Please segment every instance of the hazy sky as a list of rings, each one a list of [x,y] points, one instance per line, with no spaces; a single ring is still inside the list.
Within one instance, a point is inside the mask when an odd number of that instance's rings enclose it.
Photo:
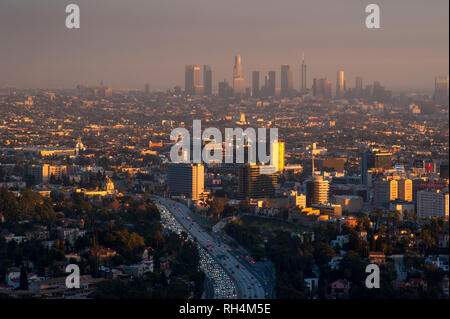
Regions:
[[[250,87],[250,71],[276,70],[278,83],[280,64],[288,63],[295,72],[294,83],[297,88],[301,50],[305,52],[310,87],[313,77],[327,77],[335,86],[337,70],[343,69],[349,86],[354,87],[354,77],[361,74],[365,83],[379,80],[391,90],[433,88],[435,75],[448,74],[449,60],[449,0],[443,0],[299,0],[48,0],[0,0],[0,86],[29,87],[73,87],[79,83],[94,85],[101,81],[114,88],[142,88],[147,81],[152,89],[184,85],[184,64],[211,64],[213,71],[214,88],[224,78],[231,81],[235,54],[241,54],[246,85]],[[381,6],[381,29],[365,29],[365,6],[373,1]],[[70,30],[65,27],[65,6],[70,3],[79,4],[81,12],[81,29]]]

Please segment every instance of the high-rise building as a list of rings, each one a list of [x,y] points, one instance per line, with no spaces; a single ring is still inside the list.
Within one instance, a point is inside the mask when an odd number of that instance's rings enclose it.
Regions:
[[[150,91],[148,82],[147,84],[145,84],[144,94],[145,93],[147,95],[148,95]]]
[[[329,181],[324,179],[322,176],[314,176],[311,180],[306,181],[306,199],[308,207],[315,204],[328,204],[329,188]]]
[[[396,200],[398,197],[398,182],[395,180],[382,180],[380,181],[376,181],[374,184],[374,190],[375,194],[374,199],[374,204],[376,207],[383,206],[390,202],[391,201]]]
[[[203,78],[204,94],[207,95],[211,95],[212,93],[212,71],[210,66],[208,65],[204,65],[203,68]]]
[[[423,190],[417,192],[417,214],[419,218],[440,217],[449,217],[449,194],[442,192],[439,190]]]
[[[398,183],[398,199],[404,200],[405,201],[409,201],[409,202],[413,201],[412,188],[413,188],[411,179],[401,179],[397,181]]]
[[[169,190],[172,195],[184,195],[192,200],[196,200],[201,199],[204,193],[204,168],[203,164],[177,163],[170,163],[167,167],[167,183]]]
[[[265,95],[270,96],[275,96],[276,92],[276,72],[274,71],[269,71],[265,78]]]
[[[435,101],[437,101],[443,103],[448,103],[449,95],[449,77],[447,76],[438,76],[436,77],[435,78],[435,89],[433,97]]]
[[[245,89],[244,80],[242,72],[242,66],[241,57],[242,56],[239,55],[235,56],[235,62],[233,72],[233,88],[234,94],[236,94],[240,95],[245,93]]]
[[[239,167],[238,172],[238,195],[240,199],[262,198],[266,198],[273,197],[277,186],[278,174],[272,174],[262,173],[261,170],[264,166],[253,164],[247,164]]]
[[[231,96],[233,92],[233,90],[229,84],[226,80],[219,82],[218,87],[218,92],[219,96],[225,98]]]
[[[361,172],[361,184],[368,186],[368,170],[384,170],[392,168],[392,153],[384,151],[380,151],[379,149],[370,149],[372,150],[367,150],[362,153],[361,158],[360,164]]]
[[[192,95],[197,93],[199,92],[196,92],[200,86],[200,69],[198,66],[194,65],[186,65],[185,68],[185,93],[188,94]]]
[[[343,98],[345,93],[344,89],[345,83],[344,85],[345,80],[344,76],[344,72],[345,71],[341,70],[337,72],[337,76],[336,91],[336,98]]]
[[[284,159],[285,143],[280,141],[276,141],[272,143],[272,150],[271,152],[272,160],[274,163],[276,171],[282,171],[284,168]]]
[[[252,74],[252,96],[258,96],[260,92],[259,93],[260,87],[260,72],[258,71],[253,71]]]
[[[307,66],[305,63],[304,58],[304,54],[302,51],[302,61],[300,75],[300,91],[302,94],[306,93],[307,87]]]
[[[290,70],[290,66],[287,64],[283,64],[285,65],[281,65],[281,95],[284,96],[289,96],[291,93],[293,89],[293,74]]]
[[[332,85],[326,78],[318,79],[315,78],[313,81],[313,95],[315,98],[322,99],[331,99],[332,95]]]
[[[355,97],[359,97],[359,98],[363,96],[363,81],[362,77],[357,76],[355,80],[355,91],[354,93]]]

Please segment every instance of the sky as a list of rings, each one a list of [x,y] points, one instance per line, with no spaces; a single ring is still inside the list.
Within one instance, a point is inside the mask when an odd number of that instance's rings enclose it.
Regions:
[[[184,86],[184,68],[185,64],[212,65],[214,86],[224,78],[231,82],[235,54],[241,54],[246,87],[251,87],[251,72],[275,70],[279,81],[280,64],[289,64],[294,72],[294,86],[298,87],[302,50],[308,67],[308,87],[314,78],[325,77],[335,85],[337,70],[344,70],[348,87],[355,87],[355,76],[362,76],[365,84],[378,80],[390,90],[420,90],[433,88],[435,75],[448,74],[449,62],[449,0],[443,0],[297,0],[69,0],[0,0],[0,87],[37,88],[69,88],[78,84],[97,85],[101,82],[115,89],[143,89],[146,82],[153,89],[165,89],[177,85]],[[381,29],[367,29],[365,25],[365,6],[376,2],[381,8]],[[65,7],[71,3],[79,4],[81,29],[67,29]]]

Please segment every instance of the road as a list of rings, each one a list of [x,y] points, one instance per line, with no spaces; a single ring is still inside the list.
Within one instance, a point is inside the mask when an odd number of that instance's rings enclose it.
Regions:
[[[212,285],[212,289],[206,289],[204,292],[203,298],[227,299],[234,299],[237,297],[236,290],[236,285],[220,264],[215,260],[207,250],[200,246],[198,242],[196,242],[199,252],[200,258],[200,268],[206,275],[209,280],[207,281]],[[174,232],[177,234],[181,234],[182,232],[187,233],[187,240],[195,242],[194,238],[193,238],[166,207],[166,206],[156,203],[161,215],[161,223],[164,231],[166,230]],[[208,288],[211,285],[207,285]]]
[[[253,275],[237,258],[230,253],[231,248],[222,242],[218,242],[214,236],[202,229],[200,225],[192,220],[192,213],[189,208],[182,204],[171,200],[159,197],[155,197],[155,202],[165,206],[185,229],[188,234],[195,238],[201,247],[210,253],[210,254],[223,268],[232,279],[236,286],[238,298],[259,299],[264,299],[266,295],[263,285],[260,280]]]

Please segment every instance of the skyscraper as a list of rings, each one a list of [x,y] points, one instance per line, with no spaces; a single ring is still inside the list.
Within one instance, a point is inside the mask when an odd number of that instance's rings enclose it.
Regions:
[[[337,72],[337,76],[336,91],[336,98],[342,98],[344,95],[344,85],[345,87],[344,80],[345,82],[344,76],[344,72],[345,71],[341,70]]]
[[[275,96],[276,88],[276,72],[274,71],[269,71],[265,78],[265,95],[270,96]]]
[[[363,95],[363,81],[362,77],[357,76],[355,80],[355,96],[358,97],[362,97]]]
[[[449,192],[444,193],[439,190],[424,190],[417,192],[417,214],[419,218],[440,217],[449,217]]]
[[[306,91],[307,85],[307,67],[304,60],[304,54],[302,51],[302,62],[301,66],[300,83],[300,91],[303,95]]]
[[[306,200],[308,206],[315,204],[328,204],[329,188],[329,183],[326,179],[325,181],[322,176],[315,176],[310,180],[306,181]]]
[[[285,64],[281,66],[281,95],[284,96],[288,96],[291,94],[293,87],[293,75],[290,69],[289,65]]]
[[[401,179],[399,180],[398,181],[398,198],[402,200],[411,202],[413,200],[412,191],[412,180],[410,179]]]
[[[279,141],[277,140],[270,144],[272,148],[271,153],[272,159],[271,159],[275,166],[276,171],[278,172],[283,170],[284,168],[284,160],[285,146],[285,142]]]
[[[238,195],[240,199],[261,198],[274,197],[275,191],[277,184],[277,174],[261,174],[260,168],[265,166],[261,166],[254,164],[247,164],[239,167],[238,174]]]
[[[331,99],[332,97],[332,87],[331,82],[330,82],[325,78],[321,78],[323,79],[314,79],[313,82],[313,95],[315,98],[322,99]]]
[[[395,180],[385,180],[381,181],[376,181],[374,184],[374,188],[375,192],[374,197],[374,205],[377,207],[385,205],[391,201],[392,201],[398,198],[398,182]]]
[[[204,94],[207,95],[211,95],[212,93],[212,71],[210,66],[208,65],[204,65],[203,68],[203,78]]]
[[[435,79],[435,89],[433,97],[435,101],[442,103],[448,103],[449,93],[449,77],[447,76],[437,76]]]
[[[242,66],[241,57],[242,56],[239,55],[235,56],[235,62],[233,72],[233,90],[235,94],[243,94],[245,93],[245,89],[244,80],[242,73]]]
[[[380,151],[379,149],[373,149],[369,150],[366,150],[362,153],[360,162],[361,174],[361,184],[368,186],[368,171],[373,169],[378,170],[383,170],[392,168],[392,153],[384,151]]]
[[[252,96],[258,96],[260,92],[259,93],[260,87],[260,72],[258,71],[253,71],[252,74]]]
[[[231,96],[232,94],[233,89],[230,86],[228,82],[224,79],[224,81],[219,82],[218,85],[218,92],[219,96],[225,98]]]
[[[198,66],[194,65],[186,65],[185,70],[185,92],[186,94],[190,94],[192,95],[196,93],[196,88],[200,87],[200,69]]]
[[[194,200],[197,200],[201,198],[204,192],[204,168],[203,164],[177,163],[170,163],[167,167],[167,183],[170,191],[172,195],[183,195]]]

